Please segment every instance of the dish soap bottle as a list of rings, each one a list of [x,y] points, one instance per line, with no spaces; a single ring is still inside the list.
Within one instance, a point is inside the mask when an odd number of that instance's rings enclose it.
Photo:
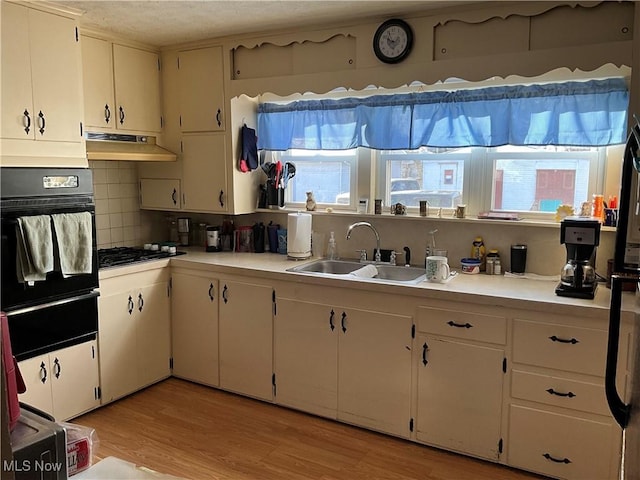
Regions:
[[[482,238],[483,237],[479,236],[474,239],[471,251],[471,258],[475,258],[481,261],[480,267],[480,271],[486,271],[486,251],[484,243]]]
[[[328,243],[327,254],[327,258],[330,260],[336,260],[337,258],[337,250],[335,236],[333,231],[330,232],[330,237]]]

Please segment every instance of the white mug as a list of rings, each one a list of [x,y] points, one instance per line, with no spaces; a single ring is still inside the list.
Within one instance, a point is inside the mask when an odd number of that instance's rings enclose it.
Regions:
[[[428,281],[434,282],[438,282],[443,283],[449,278],[450,274],[450,268],[447,262],[447,257],[443,256],[428,256],[426,259],[426,276]]]

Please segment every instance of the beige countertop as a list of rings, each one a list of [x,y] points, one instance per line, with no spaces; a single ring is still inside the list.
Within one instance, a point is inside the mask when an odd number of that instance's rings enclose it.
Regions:
[[[474,275],[459,274],[443,285],[424,281],[416,285],[382,283],[378,281],[346,276],[328,278],[317,274],[288,272],[287,269],[316,259],[300,261],[288,260],[285,255],[269,253],[245,253],[223,252],[209,253],[189,247],[186,254],[170,258],[171,267],[207,270],[221,274],[236,275],[246,275],[273,281],[295,281],[304,283],[385,293],[392,293],[441,300],[535,310],[551,314],[583,315],[589,317],[608,318],[610,290],[600,283],[594,300],[590,300],[562,297],[555,295],[556,280],[537,280],[480,274]],[[640,297],[632,293],[623,293],[623,310],[630,313],[640,312]],[[138,271],[150,268],[150,261],[135,266],[117,267],[101,270],[101,278],[120,274],[121,270]]]

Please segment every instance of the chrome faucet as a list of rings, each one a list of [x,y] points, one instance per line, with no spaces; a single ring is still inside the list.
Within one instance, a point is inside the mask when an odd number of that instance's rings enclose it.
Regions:
[[[362,227],[360,226],[368,227],[372,230],[375,235],[376,239],[376,243],[375,262],[381,262],[380,238],[379,234],[375,227],[371,223],[362,221],[360,222],[356,222],[349,226],[347,230],[346,239],[349,240],[351,236],[352,231],[357,227]]]

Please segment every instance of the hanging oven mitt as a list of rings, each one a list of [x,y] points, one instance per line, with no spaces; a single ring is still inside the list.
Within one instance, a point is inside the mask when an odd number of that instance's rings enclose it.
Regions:
[[[239,166],[240,171],[245,172],[250,172],[258,167],[257,138],[255,129],[250,128],[243,124],[241,132],[242,151]]]

